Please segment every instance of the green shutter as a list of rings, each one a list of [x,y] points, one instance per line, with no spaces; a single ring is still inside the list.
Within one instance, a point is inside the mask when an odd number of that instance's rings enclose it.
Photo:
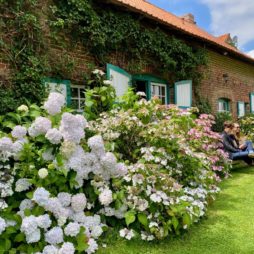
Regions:
[[[245,103],[241,101],[238,101],[237,103],[237,107],[238,117],[241,117],[245,115]]]
[[[67,106],[70,106],[71,104],[71,84],[70,80],[63,80],[51,78],[45,78],[43,81],[44,85],[48,87],[49,91],[49,92],[53,92],[57,91],[64,94],[66,98],[66,102]]]
[[[251,93],[250,94],[250,113],[254,113],[254,92],[253,92]]]

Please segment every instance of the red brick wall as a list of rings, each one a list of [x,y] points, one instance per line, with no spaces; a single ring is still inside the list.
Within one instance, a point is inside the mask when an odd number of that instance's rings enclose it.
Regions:
[[[230,99],[230,108],[232,113],[235,118],[237,117],[237,101],[243,101],[249,104],[249,96],[250,92],[254,92],[254,65],[243,62],[230,57],[222,55],[213,51],[208,51],[209,61],[208,68],[204,73],[205,77],[198,88],[202,96],[208,98],[211,104],[214,113],[217,112],[217,102],[218,98],[226,98]],[[223,77],[223,73],[228,75],[228,81],[226,82]]]

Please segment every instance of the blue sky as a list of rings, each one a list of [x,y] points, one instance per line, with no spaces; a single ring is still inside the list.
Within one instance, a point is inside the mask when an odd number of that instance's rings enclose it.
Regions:
[[[254,0],[185,0],[147,0],[155,5],[168,11],[178,16],[181,16],[187,13],[192,13],[195,17],[198,26],[204,29],[215,36],[220,35],[227,33],[230,33],[232,37],[238,36],[238,46],[241,51],[245,52],[254,57]]]

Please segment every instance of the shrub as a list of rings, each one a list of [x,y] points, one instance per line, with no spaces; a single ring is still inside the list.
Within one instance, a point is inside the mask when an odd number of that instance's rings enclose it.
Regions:
[[[94,253],[98,247],[97,241],[106,229],[107,225],[122,228],[119,235],[129,240],[133,237],[140,235],[143,240],[163,239],[169,234],[179,234],[201,218],[205,213],[209,200],[219,190],[216,185],[222,175],[228,175],[227,157],[218,146],[218,134],[211,131],[212,117],[208,115],[201,115],[197,120],[190,110],[184,111],[172,106],[166,107],[160,105],[158,100],[147,101],[143,100],[134,103],[133,108],[126,111],[120,108],[104,114],[97,121],[88,123],[83,116],[72,114],[63,108],[64,98],[60,94],[52,93],[42,108],[33,109],[22,105],[14,118],[20,119],[19,124],[4,126],[0,139],[0,165],[1,169],[0,206],[0,248],[1,252],[48,253]],[[97,132],[95,136],[90,133]],[[105,146],[102,135],[106,141]],[[89,132],[90,137],[85,136]]]
[[[218,132],[222,132],[224,129],[223,123],[226,121],[232,121],[232,115],[230,113],[226,112],[218,112],[215,116],[215,122],[213,126],[212,127],[213,131]]]
[[[119,207],[125,203],[129,210],[125,215],[125,221],[129,229],[125,228],[120,232],[123,237],[128,238],[132,236],[134,231],[141,231],[142,238],[147,240],[156,238],[160,239],[165,237],[170,233],[174,232],[178,234],[204,215],[209,198],[218,191],[216,183],[223,174],[227,176],[229,167],[227,156],[219,146],[220,136],[212,131],[213,117],[209,115],[202,115],[196,119],[191,110],[183,111],[172,105],[168,107],[161,106],[157,100],[148,101],[142,100],[134,104],[134,108],[127,111],[120,109],[105,113],[96,121],[91,124],[93,130],[101,134],[106,142],[106,146],[120,158],[129,164],[128,171],[122,182],[113,187],[120,193],[124,191],[125,195],[119,201]],[[114,214],[111,210],[104,210],[105,215]]]
[[[111,85],[111,81],[109,80],[105,80],[104,77],[105,73],[102,71],[97,69],[93,71],[93,79],[88,81],[88,85],[90,85],[91,89],[87,89],[85,93],[85,99],[86,97],[85,106],[85,110],[84,108],[85,115],[88,120],[93,120],[97,119],[102,112],[111,110],[116,100],[116,95],[114,87]]]
[[[239,120],[239,123],[241,127],[241,129],[244,135],[246,135],[250,140],[254,141],[254,115],[252,114],[248,114],[250,115],[247,115],[243,117]]]

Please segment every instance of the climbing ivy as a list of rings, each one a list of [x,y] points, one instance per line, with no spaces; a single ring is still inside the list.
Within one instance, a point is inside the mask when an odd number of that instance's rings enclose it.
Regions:
[[[89,49],[92,54],[96,56],[100,64],[105,64],[113,53],[119,52],[128,55],[128,59],[132,59],[131,64],[134,62],[144,64],[151,64],[162,73],[167,71],[174,80],[190,78],[196,80],[200,78],[200,74],[197,69],[197,67],[206,63],[205,51],[197,47],[190,46],[181,40],[167,34],[158,27],[147,26],[137,15],[122,11],[115,8],[110,8],[99,1],[83,0],[85,1],[73,0],[54,0],[54,5],[52,8],[55,18],[52,22],[52,26],[66,32],[67,34],[71,34],[74,40],[81,42]]]
[[[47,64],[42,57],[44,48],[43,41],[41,38],[42,35],[40,22],[37,15],[38,7],[39,4],[37,0],[12,0],[10,1],[0,0],[1,25],[0,29],[1,53],[10,65],[11,73],[11,79],[6,81],[10,83],[0,85],[0,97],[5,99],[0,101],[0,113],[12,110],[27,100],[34,102],[38,102],[45,96],[45,91],[42,83],[42,79],[47,69]]]

